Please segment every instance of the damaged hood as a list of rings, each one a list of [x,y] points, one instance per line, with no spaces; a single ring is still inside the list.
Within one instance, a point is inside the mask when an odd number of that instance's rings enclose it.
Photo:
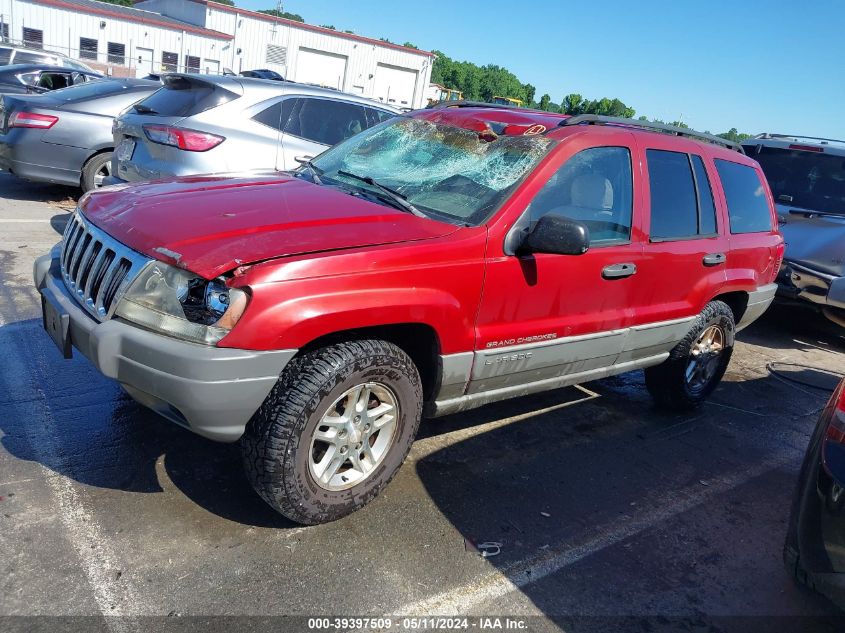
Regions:
[[[79,208],[88,220],[127,246],[150,257],[179,266],[210,279],[241,265],[284,256],[429,239],[455,232],[457,226],[416,216],[353,196],[331,187],[317,185],[290,175],[275,172],[269,175],[234,176],[206,176],[106,187],[83,197]]]
[[[785,259],[814,270],[837,276],[845,276],[845,215],[819,215],[812,211],[776,204],[779,218],[779,227],[785,239]]]

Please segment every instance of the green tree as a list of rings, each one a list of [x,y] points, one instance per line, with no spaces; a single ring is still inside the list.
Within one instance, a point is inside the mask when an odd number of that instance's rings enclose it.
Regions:
[[[526,97],[526,101],[529,103],[533,103],[536,92],[536,88],[530,84],[524,84],[523,87]]]
[[[131,7],[133,4],[133,0],[101,0],[103,1],[112,4],[123,6],[127,6]],[[223,2],[224,4],[228,4],[233,5],[233,2]]]
[[[408,42],[406,41],[403,45],[403,47],[419,50],[419,47],[410,42]]]
[[[578,115],[584,113],[585,102],[581,94],[572,93],[567,95],[562,99],[560,109],[561,113],[569,115]]]
[[[550,97],[548,94],[544,94],[541,98],[539,104],[539,109],[545,111],[549,111],[550,109],[549,104],[550,106]]]
[[[736,128],[731,128],[728,132],[724,132],[716,135],[727,140],[739,143],[752,137],[752,135],[744,133],[739,133]]]
[[[298,22],[305,22],[301,15],[287,12],[281,12],[275,9],[264,9],[257,12],[273,16]],[[231,1],[230,4],[235,5]]]
[[[321,28],[323,28],[331,30],[336,30],[335,26],[331,25],[321,25],[320,24]]]

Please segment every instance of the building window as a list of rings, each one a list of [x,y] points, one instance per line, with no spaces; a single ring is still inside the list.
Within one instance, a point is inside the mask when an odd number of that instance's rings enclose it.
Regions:
[[[170,52],[162,52],[162,69],[165,71],[176,72],[178,69],[178,54]]]
[[[190,56],[186,56],[186,66],[187,72],[192,73],[200,73],[200,58],[195,56]]]
[[[80,37],[79,56],[82,59],[97,60],[98,52],[98,42],[96,39]]]
[[[5,41],[9,41],[9,24],[4,22],[0,21],[0,40]]]
[[[23,42],[25,47],[32,48],[36,48],[40,49],[43,48],[43,31],[41,30],[24,27],[23,30]]]
[[[109,42],[107,46],[108,58],[108,63],[125,64],[125,45],[121,43],[117,43]]]

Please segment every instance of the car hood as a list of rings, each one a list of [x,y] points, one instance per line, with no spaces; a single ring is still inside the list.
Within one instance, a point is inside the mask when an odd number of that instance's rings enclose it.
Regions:
[[[845,215],[818,215],[810,211],[782,205],[776,205],[780,222],[779,226],[786,242],[785,259],[818,271],[837,276],[845,276]]]
[[[454,225],[418,217],[354,196],[332,187],[320,186],[288,174],[274,172],[269,175],[231,176],[203,176],[106,187],[87,195],[80,200],[80,210],[89,221],[129,247],[156,259],[177,265],[210,279],[239,266],[278,257],[436,238],[458,230]]]

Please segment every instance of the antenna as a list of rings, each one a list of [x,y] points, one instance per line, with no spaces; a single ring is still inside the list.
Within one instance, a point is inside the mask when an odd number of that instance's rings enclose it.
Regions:
[[[275,8],[276,13],[276,17],[280,17],[283,13],[283,4],[282,0],[277,0]],[[274,39],[277,32],[277,22],[274,21],[271,30]]]

